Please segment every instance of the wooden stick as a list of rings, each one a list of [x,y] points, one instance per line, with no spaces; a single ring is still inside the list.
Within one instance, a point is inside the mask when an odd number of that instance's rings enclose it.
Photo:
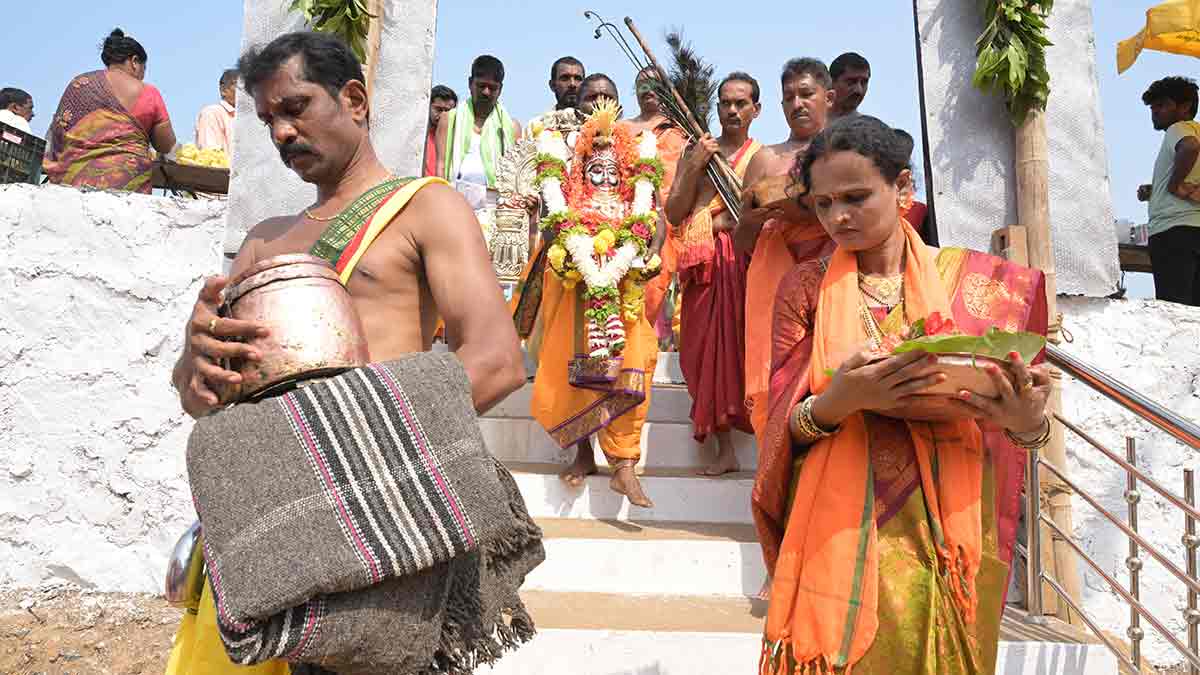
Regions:
[[[1057,312],[1056,276],[1049,216],[1048,167],[1048,144],[1044,113],[1034,110],[1029,113],[1024,123],[1015,130],[1015,164],[1018,222],[1027,232],[1029,266],[1043,271],[1049,322],[1047,341],[1058,344],[1061,319]],[[1077,560],[1072,550],[1062,541],[1052,540],[1043,552],[1050,560],[1055,577],[1077,604],[1082,596]],[[1049,514],[1052,520],[1066,532],[1073,532],[1070,493],[1049,471],[1042,475],[1042,490],[1049,495]],[[1065,473],[1068,467],[1062,426],[1054,424],[1050,441],[1044,451],[1044,460]],[[1062,409],[1061,371],[1051,368],[1052,388],[1048,405],[1051,412],[1060,413]],[[1056,613],[1060,619],[1078,625],[1080,620],[1064,606],[1058,606]]]
[[[370,20],[367,42],[366,56],[367,60],[365,75],[367,79],[366,84],[369,102],[372,94],[380,51],[382,23],[384,9],[382,0],[367,0],[368,11],[374,18]]]
[[[630,17],[625,17],[625,23],[652,65],[658,73],[661,80],[670,91],[677,104],[683,111],[692,125],[697,129],[703,129],[669,78],[667,73],[658,62],[647,43],[643,38]],[[736,187],[739,193],[742,189],[741,180],[723,155],[718,153],[713,155],[709,163],[714,166]],[[739,209],[734,205],[726,203],[726,207],[736,213]]]

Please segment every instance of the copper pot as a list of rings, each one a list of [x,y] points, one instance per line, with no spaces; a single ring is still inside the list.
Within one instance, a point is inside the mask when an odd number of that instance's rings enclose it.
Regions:
[[[262,260],[231,279],[225,290],[221,314],[235,319],[259,322],[269,326],[270,334],[264,338],[253,338],[250,342],[263,356],[257,363],[235,358],[222,364],[224,368],[241,373],[242,384],[227,387],[221,397],[223,402],[240,401],[264,396],[307,378],[326,376],[369,363],[369,355],[365,334],[350,297],[332,266],[325,260],[306,254],[288,254]]]

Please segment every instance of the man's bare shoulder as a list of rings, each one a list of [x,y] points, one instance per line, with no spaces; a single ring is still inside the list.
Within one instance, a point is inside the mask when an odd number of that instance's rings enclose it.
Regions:
[[[265,242],[269,242],[285,234],[295,222],[295,216],[278,216],[263,220],[251,228],[246,235],[231,268],[231,274],[235,274],[256,262],[259,256],[259,251]]]
[[[277,216],[265,219],[254,226],[249,230],[246,236],[247,241],[255,240],[266,241],[276,238],[287,232],[295,223],[297,217],[290,215],[285,216]]]
[[[442,230],[448,229],[457,233],[473,229],[477,233],[481,233],[478,221],[466,200],[454,188],[439,182],[427,185],[417,192],[399,216],[399,221],[412,231],[419,244],[422,234],[441,234]]]

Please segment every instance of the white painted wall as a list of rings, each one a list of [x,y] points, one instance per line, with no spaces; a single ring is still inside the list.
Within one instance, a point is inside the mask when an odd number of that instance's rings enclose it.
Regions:
[[[218,269],[223,235],[222,202],[185,200],[54,187],[0,186],[0,238],[5,254],[0,263],[0,586],[31,586],[62,579],[103,590],[159,592],[167,551],[193,517],[182,458],[189,426],[168,383],[170,368],[181,346],[182,326],[202,277]],[[1059,302],[1075,341],[1065,347],[1190,419],[1200,418],[1200,310],[1156,302],[1064,298]],[[1196,455],[1123,414],[1112,404],[1069,380],[1065,386],[1066,413],[1092,434],[1120,449],[1125,432],[1138,437],[1148,472],[1158,480],[1178,487],[1183,466],[1198,467]],[[1093,489],[1108,508],[1123,512],[1124,477],[1081,443],[1071,442],[1072,477]],[[1076,498],[1075,529],[1089,551],[1123,579],[1124,539]],[[1182,563],[1182,517],[1147,496],[1142,505],[1141,529]],[[1142,581],[1143,597],[1182,636],[1179,586],[1151,561]],[[1095,576],[1088,576],[1085,597],[1086,608],[1113,633],[1124,634],[1125,609]],[[1154,641],[1146,643],[1147,656],[1174,663],[1170,649]]]
[[[169,384],[169,371],[181,347],[183,327],[202,277],[218,269],[225,203],[46,187],[12,185],[0,187],[0,368],[0,585],[32,586],[56,578],[106,590],[160,592],[167,549],[194,517],[186,481],[183,452],[189,427]]]
[[[1193,422],[1200,420],[1200,309],[1150,300],[1122,301],[1060,297],[1059,308],[1066,316],[1065,325],[1075,339],[1063,349],[1105,370],[1108,374]],[[1064,384],[1064,415],[1112,450],[1124,457],[1125,436],[1137,438],[1140,467],[1152,478],[1182,496],[1182,469],[1200,469],[1200,455],[1080,384],[1068,379]],[[1124,518],[1128,506],[1124,499],[1125,473],[1102,454],[1067,433],[1071,480],[1088,490],[1108,510]],[[1128,553],[1128,539],[1077,495],[1072,501],[1076,537],[1107,572],[1128,587],[1129,576],[1124,564]],[[1158,546],[1179,566],[1183,568],[1183,514],[1147,487],[1140,488],[1139,533]],[[1143,552],[1141,599],[1186,644],[1185,626],[1180,610],[1187,605],[1181,582]],[[1100,577],[1081,565],[1085,574],[1084,608],[1110,632],[1124,637],[1128,623],[1128,608]],[[1141,622],[1149,641],[1142,643],[1145,656],[1159,664],[1172,664],[1183,661],[1146,621]]]

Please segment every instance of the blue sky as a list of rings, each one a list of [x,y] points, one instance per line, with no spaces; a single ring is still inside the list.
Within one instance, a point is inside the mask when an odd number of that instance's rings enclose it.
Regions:
[[[499,3],[470,0],[446,0],[440,3],[434,80],[465,93],[468,64],[478,53],[492,53],[504,61],[508,73],[503,99],[513,115],[523,120],[550,107],[553,100],[546,86],[549,64],[557,57],[569,53],[583,60],[590,72],[604,71],[614,78],[627,105],[633,105],[632,68],[610,40],[596,41],[582,11],[599,7],[614,22],[631,14],[661,57],[666,53],[661,38],[666,28],[681,27],[685,35],[721,74],[734,69],[747,70],[762,83],[764,112],[751,131],[766,142],[779,142],[788,133],[779,108],[778,72],[785,59],[795,56],[817,56],[827,61],[843,51],[859,51],[873,63],[871,90],[861,110],[915,132],[919,129],[911,7],[908,1],[870,2],[870,21],[859,18],[839,3],[808,3],[801,14],[795,4],[773,0],[725,6],[725,11],[695,11],[700,4],[683,0],[540,3],[536,10],[502,10]],[[161,89],[180,139],[191,139],[196,114],[202,106],[215,101],[219,72],[235,62],[240,44],[242,0],[195,2],[130,0],[114,4],[67,0],[56,3],[24,3],[22,21],[6,21],[0,28],[0,86],[19,86],[35,95],[34,131],[43,134],[66,83],[76,74],[101,67],[97,48],[112,27],[119,26],[143,43],[150,55],[147,80]],[[1115,214],[1141,223],[1145,218],[1144,206],[1133,199],[1136,186],[1147,179],[1162,136],[1152,129],[1140,96],[1149,82],[1170,73],[1195,76],[1198,62],[1191,58],[1146,52],[1131,70],[1118,77],[1115,70],[1115,43],[1137,31],[1152,0],[1103,0],[1095,4],[1098,68]],[[1143,291],[1145,280],[1134,285]]]

